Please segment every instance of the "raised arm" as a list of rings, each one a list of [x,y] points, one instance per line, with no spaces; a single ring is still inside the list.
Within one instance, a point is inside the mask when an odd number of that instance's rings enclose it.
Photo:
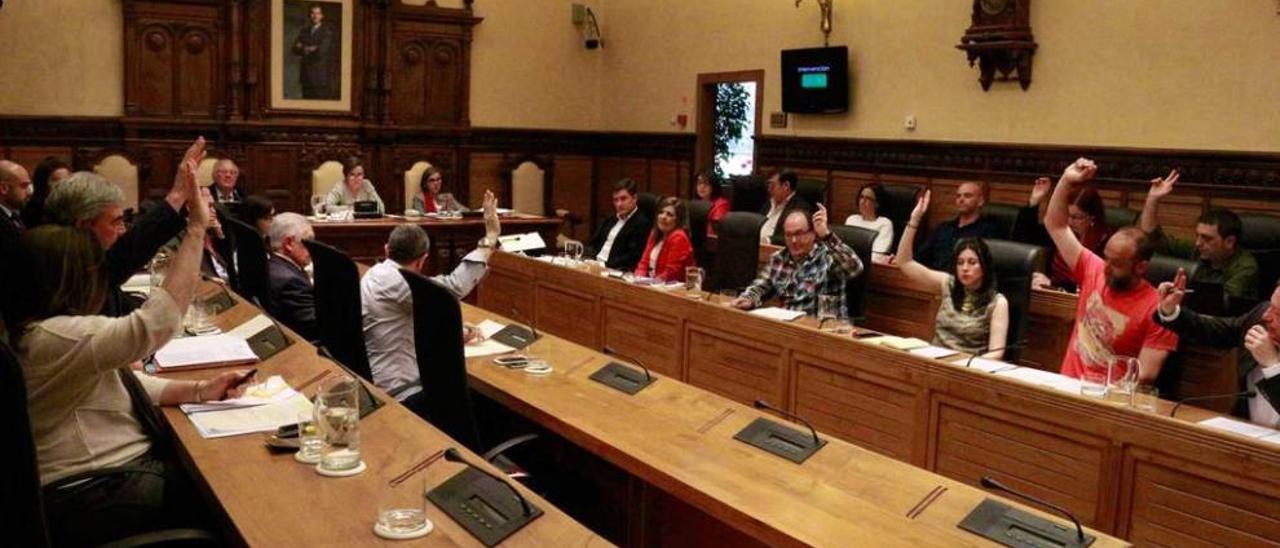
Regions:
[[[442,286],[459,299],[465,298],[481,281],[487,272],[487,262],[491,256],[501,231],[500,221],[496,212],[496,197],[486,189],[483,204],[485,231],[485,237],[477,248],[466,255],[450,274],[434,276],[432,280]]]
[[[1073,188],[1092,179],[1097,171],[1097,165],[1092,161],[1081,157],[1065,169],[1051,197],[1044,221],[1046,229],[1069,269],[1074,270],[1083,248],[1080,242],[1068,226],[1068,196]]]
[[[829,230],[828,213],[824,205],[818,203],[816,212],[812,215],[812,224],[818,240],[818,245],[826,246],[833,260],[833,264],[828,275],[834,275],[844,279],[856,277],[862,272],[864,266],[854,250],[837,237]]]
[[[920,225],[929,207],[931,196],[931,190],[926,190],[921,193],[905,227],[899,243],[896,259],[896,263],[905,275],[918,283],[928,284],[937,287],[945,286],[949,274],[933,270],[914,260],[913,242]]]
[[[1174,168],[1165,178],[1155,178],[1151,180],[1151,185],[1145,201],[1144,206],[1139,218],[1139,228],[1150,235],[1159,227],[1158,212],[1160,200],[1172,192],[1173,187],[1180,177],[1180,173]]]
[[[1231,317],[1219,317],[1198,314],[1192,310],[1182,308],[1180,305],[1184,297],[1187,277],[1183,270],[1179,269],[1173,282],[1162,282],[1157,289],[1159,297],[1159,305],[1155,320],[1159,324],[1163,326],[1189,341],[1217,348],[1235,348],[1244,337],[1247,320],[1252,313]]]
[[[185,312],[192,298],[199,280],[200,264],[203,252],[204,238],[211,214],[208,205],[197,190],[195,174],[204,155],[204,142],[201,137],[193,146],[179,167],[179,178],[188,189],[186,206],[188,210],[187,226],[174,261],[161,286],[174,300],[179,312]]]

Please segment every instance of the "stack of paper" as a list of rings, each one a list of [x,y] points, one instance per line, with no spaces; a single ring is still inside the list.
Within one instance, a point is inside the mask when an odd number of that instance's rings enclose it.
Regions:
[[[751,311],[750,314],[771,319],[790,322],[803,316],[805,312],[789,310],[777,307],[763,307]]]
[[[1230,432],[1268,443],[1280,445],[1280,431],[1255,424],[1236,420],[1226,417],[1216,417],[1199,422],[1198,424],[1211,428]]]
[[[969,366],[974,369],[989,373],[996,373],[1006,371],[1011,371],[1018,368],[1018,366],[1001,361],[978,357],[973,359]],[[963,361],[958,363],[963,365]]]
[[[173,339],[155,353],[155,362],[161,370],[180,368],[207,367],[252,363],[260,360],[244,339],[224,333],[216,335]]]
[[[485,356],[502,354],[515,351],[516,349],[489,338],[507,326],[500,323],[487,319],[476,326],[484,336],[484,340],[476,343],[465,345],[464,352],[466,358],[480,357]]]
[[[207,402],[180,404],[180,409],[186,413],[191,414],[272,404],[282,402],[292,398],[297,392],[289,386],[282,376],[273,375],[264,382],[251,385],[245,389],[244,394],[238,398]]]
[[[1042,370],[1031,368],[1023,367],[994,373],[1001,376],[1021,380],[1028,383],[1047,387],[1064,392],[1079,394],[1081,390],[1081,384],[1079,380]]]
[[[954,356],[960,353],[956,351],[948,348],[930,345],[910,350],[911,353],[917,355],[932,359],[939,359]]]
[[[137,274],[132,276],[121,286],[121,290],[127,293],[137,293],[149,295],[151,287],[151,278],[150,274]]]
[[[502,251],[513,252],[535,250],[547,247],[538,232],[530,232],[524,234],[504,235],[498,237]]]
[[[928,343],[920,339],[911,337],[900,337],[889,335],[882,335],[884,336],[869,337],[861,340],[868,343],[875,344],[887,347],[907,351],[929,347]]]
[[[191,413],[187,415],[203,438],[216,438],[250,433],[274,431],[282,426],[296,423],[300,413],[312,411],[312,403],[302,394],[293,391],[293,395],[279,402],[249,407],[239,407],[215,411]]]
[[[271,319],[262,314],[259,314],[249,320],[226,332],[226,334],[244,340],[248,340],[263,330],[269,328],[274,324]]]

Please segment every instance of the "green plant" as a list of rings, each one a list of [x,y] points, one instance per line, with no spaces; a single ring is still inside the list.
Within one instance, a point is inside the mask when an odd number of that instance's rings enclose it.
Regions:
[[[716,176],[723,181],[726,175],[721,168],[721,162],[729,159],[731,155],[730,145],[742,137],[745,130],[749,124],[748,116],[749,102],[751,95],[742,83],[721,83],[716,86],[716,97],[714,123],[713,148],[715,160],[713,169]]]

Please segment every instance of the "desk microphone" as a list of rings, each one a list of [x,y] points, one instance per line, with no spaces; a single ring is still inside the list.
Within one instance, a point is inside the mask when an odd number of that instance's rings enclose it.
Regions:
[[[1183,398],[1177,401],[1171,410],[1170,417],[1174,417],[1179,408],[1186,402],[1218,399],[1231,398],[1239,398],[1250,399],[1257,396],[1257,393],[1254,389],[1245,391],[1227,394],[1223,394],[1200,396]]]
[[[792,420],[803,424],[809,429],[813,437],[814,447],[818,446],[821,441],[814,428],[808,421],[801,417],[781,409],[772,406],[763,400],[758,399],[753,402],[753,406],[758,409],[766,409],[783,415]]]
[[[652,377],[650,371],[643,362],[631,356],[618,352],[613,348],[609,346],[605,346],[603,349],[606,354],[624,359],[633,363],[641,368],[645,374],[647,382],[652,382]]]
[[[513,319],[514,319],[523,324],[529,331],[532,335],[532,338],[529,344],[537,341],[540,337],[536,329],[532,323],[525,320],[518,307],[513,306],[511,310]]]
[[[514,494],[521,504],[525,516],[529,516],[532,512],[528,503],[524,496],[507,481],[492,473],[464,459],[456,448],[450,447],[444,451],[444,458],[448,461],[463,464],[484,474],[508,487]]]
[[[985,488],[999,490],[1014,496],[1041,506],[1049,508],[1069,518],[1074,524],[1077,530],[1077,542],[1081,544],[1085,543],[1085,537],[1082,525],[1078,519],[1069,511],[1059,506],[1029,495],[1017,491],[1009,487],[989,476],[983,476],[980,481],[981,485]]]
[[[1028,341],[1026,338],[1022,340],[1002,347],[1000,347],[993,349],[985,349],[970,356],[970,357],[965,363],[966,368],[970,367],[973,361],[982,355],[996,351],[1002,351],[1021,348],[1027,345]]]

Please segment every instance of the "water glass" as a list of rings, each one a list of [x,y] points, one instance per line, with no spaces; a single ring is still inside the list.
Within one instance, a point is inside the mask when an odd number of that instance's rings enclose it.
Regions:
[[[185,314],[183,321],[183,326],[186,331],[194,335],[201,335],[215,333],[219,330],[213,323],[212,319],[214,315],[209,304],[202,300],[196,299],[191,301]]]
[[[344,471],[353,469],[359,466],[361,462],[359,442],[359,398],[358,381],[346,375],[327,379],[316,397],[316,420],[323,437],[320,465],[322,469],[330,471]]]
[[[324,211],[325,196],[321,195],[313,195],[310,200],[313,216],[319,217]]]
[[[148,264],[148,271],[150,275],[149,283],[152,288],[160,287],[163,283],[169,267],[173,260],[173,256],[166,251],[163,250],[156,253]]]
[[[1134,392],[1138,384],[1138,376],[1140,368],[1140,362],[1137,358],[1122,356],[1116,356],[1111,360],[1107,378],[1109,382],[1107,393],[1107,400],[1124,405],[1131,405]]]
[[[1159,389],[1153,385],[1136,385],[1131,394],[1131,399],[1130,406],[1141,411],[1153,413],[1157,412],[1159,401]]]
[[[426,511],[427,499],[425,495],[428,487],[428,474],[424,471],[420,471],[405,480],[395,485],[388,484],[383,486],[378,498],[378,513],[374,531],[387,538],[408,538],[424,532],[429,526]]]
[[[565,249],[566,255],[576,263],[581,261],[584,253],[584,246],[581,242],[573,241],[565,243]]]
[[[699,267],[694,266],[690,266],[685,268],[685,289],[692,297],[696,298],[701,297],[703,281],[705,277],[705,270]]]
[[[320,462],[324,441],[324,437],[315,419],[317,409],[299,412],[297,419],[299,442],[299,449],[296,456],[297,461],[312,464]]]
[[[1109,384],[1109,364],[1084,363],[1081,369],[1080,378],[1082,395],[1091,397],[1102,398],[1106,396]]]

